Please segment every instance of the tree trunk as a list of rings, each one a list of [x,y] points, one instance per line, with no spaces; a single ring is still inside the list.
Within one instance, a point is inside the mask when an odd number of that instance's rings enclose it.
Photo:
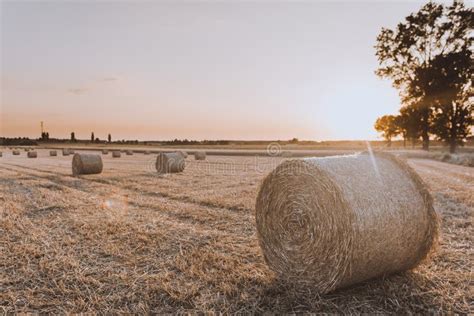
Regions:
[[[429,113],[429,108],[425,108],[427,109],[423,109],[422,114],[422,140],[422,149],[428,151],[429,149],[429,117],[430,111]]]
[[[456,105],[452,104],[453,109],[452,110],[451,124],[450,131],[449,139],[450,153],[454,153],[456,152],[457,142],[457,138],[458,136],[456,123],[458,114]]]

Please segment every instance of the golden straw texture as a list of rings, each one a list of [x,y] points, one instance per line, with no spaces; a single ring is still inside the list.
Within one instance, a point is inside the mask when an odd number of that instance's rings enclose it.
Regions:
[[[90,154],[80,154],[78,153],[73,156],[72,163],[72,171],[73,175],[88,174],[98,174],[102,172],[103,166],[102,159],[100,155]]]
[[[157,157],[156,164],[156,168],[159,173],[173,173],[182,172],[185,168],[185,159],[181,152],[174,152],[172,153],[159,153]]]
[[[120,158],[121,156],[121,152],[119,151],[113,151],[112,153],[112,157],[115,158]]]
[[[432,199],[418,175],[405,163],[388,154],[378,153],[374,155],[363,153],[355,155],[290,160],[281,164],[264,179],[257,198],[256,207],[256,222],[260,244],[267,264],[281,279],[299,286],[310,286],[323,293],[375,277],[413,268],[426,257],[437,238],[438,223],[436,214],[432,206]]]
[[[196,160],[205,160],[206,158],[206,152],[202,151],[198,151],[194,153],[195,159]]]

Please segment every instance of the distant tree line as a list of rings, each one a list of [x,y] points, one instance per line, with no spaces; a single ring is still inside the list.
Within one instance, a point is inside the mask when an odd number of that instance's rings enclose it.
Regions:
[[[448,144],[451,152],[455,152],[458,145],[463,145],[468,136],[472,133],[474,90],[472,85],[473,71],[473,53],[474,9],[465,7],[462,2],[455,1],[451,6],[429,2],[417,12],[410,15],[393,30],[384,28],[378,36],[375,47],[380,66],[376,72],[378,76],[391,79],[394,87],[399,90],[402,106],[398,115],[384,115],[376,120],[374,127],[389,143],[393,137],[402,136],[405,141],[410,140],[413,144],[421,138],[425,150],[429,150],[430,135]]]

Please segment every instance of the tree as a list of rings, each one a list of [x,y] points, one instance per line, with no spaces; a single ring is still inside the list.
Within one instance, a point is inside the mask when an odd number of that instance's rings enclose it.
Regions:
[[[108,135],[108,142],[111,143],[112,139],[110,132]]]
[[[74,142],[76,141],[75,134],[74,132],[71,132],[71,141]]]
[[[398,126],[394,123],[396,123],[396,117],[393,115],[384,115],[376,120],[374,127],[378,132],[382,133],[382,135],[388,142],[388,147],[392,146],[391,145],[391,139],[399,134]]]
[[[94,136],[94,132],[92,132],[91,135],[91,142],[94,142],[95,138]]]
[[[436,56],[449,54],[457,52],[471,41],[469,33],[472,28],[472,9],[466,9],[463,3],[455,1],[452,5],[448,7],[430,2],[424,5],[419,11],[408,16],[403,23],[399,23],[395,30],[384,28],[378,36],[375,48],[380,67],[376,72],[378,76],[391,79],[394,87],[398,89],[403,103],[419,107],[421,117],[423,148],[429,150],[430,117],[435,105],[434,95],[436,91],[430,84],[435,73],[431,71],[430,64]]]
[[[433,132],[439,139],[444,141],[449,145],[451,154],[455,152],[458,145],[462,145],[466,138],[470,134],[473,121],[473,104],[472,99],[473,93],[472,80],[473,76],[472,59],[472,53],[469,47],[464,47],[462,51],[445,55],[437,56],[432,62],[430,66],[431,71],[436,74],[431,84],[438,93],[434,96],[435,106],[433,125]]]
[[[396,124],[400,132],[404,138],[404,146],[405,144],[405,140],[410,140],[413,148],[415,146],[416,142],[420,137],[422,133],[421,124],[422,118],[422,114],[418,107],[414,106],[403,106],[400,110],[400,114],[396,118]]]

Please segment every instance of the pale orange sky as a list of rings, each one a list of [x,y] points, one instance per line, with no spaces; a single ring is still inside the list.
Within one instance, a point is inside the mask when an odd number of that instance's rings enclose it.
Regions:
[[[0,136],[18,136],[39,137],[41,120],[52,137],[68,137],[73,130],[78,138],[88,139],[92,130],[103,140],[110,132],[114,139],[158,140],[179,138],[198,139],[288,139],[293,138],[318,140],[335,139],[376,139],[373,123],[378,116],[396,112],[399,106],[397,91],[374,75],[377,64],[373,47],[376,37],[382,26],[393,27],[407,15],[420,7],[422,2],[245,2],[235,1],[213,2],[105,2],[95,3],[88,1],[62,2],[1,2],[1,80]]]

